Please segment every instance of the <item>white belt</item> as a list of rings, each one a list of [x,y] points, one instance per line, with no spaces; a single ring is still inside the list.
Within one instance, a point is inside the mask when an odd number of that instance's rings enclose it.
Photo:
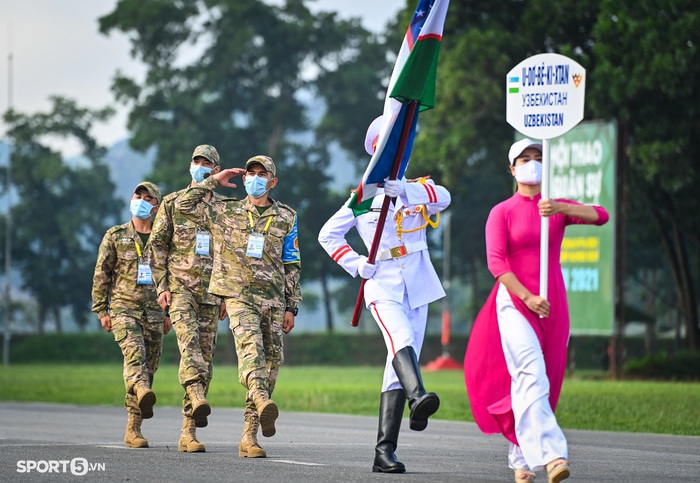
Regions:
[[[412,242],[408,242],[400,246],[378,251],[375,260],[378,261],[386,260],[394,258],[400,258],[412,253],[418,252],[427,249],[427,242],[423,240],[422,241]]]

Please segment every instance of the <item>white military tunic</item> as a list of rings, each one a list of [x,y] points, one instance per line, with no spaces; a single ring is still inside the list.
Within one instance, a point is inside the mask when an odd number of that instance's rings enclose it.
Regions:
[[[391,363],[396,352],[411,344],[419,357],[424,337],[428,304],[445,296],[441,282],[431,262],[427,247],[426,227],[412,232],[408,231],[426,224],[422,210],[424,206],[426,216],[433,216],[447,208],[451,200],[449,192],[443,187],[435,185],[432,180],[423,178],[418,182],[405,182],[405,192],[390,207],[379,245],[374,276],[366,281],[364,289],[365,304],[370,310],[382,331],[388,351],[384,376],[383,391],[401,388]],[[369,252],[377,226],[384,195],[380,194],[374,198],[370,212],[356,217],[351,209],[346,204],[327,221],[319,233],[319,242],[330,256],[353,277],[357,276],[359,263],[364,258],[347,243],[346,235],[352,227],[356,228]],[[391,259],[390,248],[404,247],[407,255]],[[400,239],[397,231],[397,219],[401,219],[402,234]]]

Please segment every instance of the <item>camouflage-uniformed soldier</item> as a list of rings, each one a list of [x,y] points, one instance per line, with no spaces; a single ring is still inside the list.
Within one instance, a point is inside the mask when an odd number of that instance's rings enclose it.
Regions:
[[[247,389],[243,432],[239,447],[239,457],[266,457],[266,452],[260,446],[256,437],[260,426],[264,437],[275,435],[275,422],[279,413],[278,408],[271,398],[283,358],[283,334],[292,330],[301,294],[299,282],[301,266],[297,235],[297,213],[289,207],[270,198],[267,193],[277,185],[276,168],[272,159],[266,156],[258,155],[247,160],[245,169],[235,168],[227,169],[189,188],[176,202],[176,208],[189,216],[197,211],[207,193],[219,186],[236,187],[228,180],[245,172],[243,178],[248,196],[242,200],[229,198],[207,205],[209,212],[209,226],[213,236],[214,258],[210,292],[224,298],[237,350],[239,381]]]
[[[150,238],[152,253],[151,265],[158,295],[158,303],[164,309],[168,309],[177,338],[180,355],[179,381],[186,391],[183,400],[183,423],[177,451],[186,452],[205,452],[205,446],[196,439],[196,427],[205,427],[210,409],[206,397],[213,374],[212,360],[215,347],[219,319],[225,318],[225,306],[218,297],[210,294],[208,289],[212,268],[212,249],[206,219],[206,206],[222,199],[221,195],[211,192],[190,219],[175,209],[175,200],[184,193],[185,189],[165,196],[158,212]],[[193,185],[206,177],[220,172],[219,154],[212,145],[200,145],[195,148],[191,158],[190,171]]]
[[[149,265],[151,250],[148,240],[151,231],[154,215],[161,200],[160,189],[154,184],[146,181],[138,184],[131,199],[130,210],[133,216],[130,222],[110,228],[106,233],[100,245],[93,279],[92,297],[93,301],[92,311],[96,313],[104,329],[113,334],[121,349],[124,359],[124,379],[126,390],[125,405],[128,417],[124,444],[128,447],[148,447],[148,442],[141,433],[142,419],[152,418],[156,395],[151,389],[154,375],[157,370],[162,347],[162,335],[170,330],[170,321],[159,307]]]

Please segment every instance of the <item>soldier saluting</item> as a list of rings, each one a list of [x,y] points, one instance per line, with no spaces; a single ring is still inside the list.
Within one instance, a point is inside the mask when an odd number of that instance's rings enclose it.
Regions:
[[[239,447],[239,457],[265,457],[266,453],[257,442],[257,428],[261,427],[263,436],[268,437],[275,435],[275,422],[279,413],[277,405],[270,399],[283,361],[283,335],[292,330],[301,298],[300,281],[301,266],[297,235],[297,215],[293,209],[269,197],[269,191],[277,185],[276,166],[270,157],[258,154],[247,161],[244,168],[226,169],[189,188],[176,202],[175,207],[186,216],[195,216],[206,196],[219,186],[237,187],[228,180],[242,174],[247,195],[243,200],[225,198],[207,204],[208,228],[212,235],[214,258],[209,292],[224,299],[236,345],[239,381],[247,390],[244,417],[244,428]]]

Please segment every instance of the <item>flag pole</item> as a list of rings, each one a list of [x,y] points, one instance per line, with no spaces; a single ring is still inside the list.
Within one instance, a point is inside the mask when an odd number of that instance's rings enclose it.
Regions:
[[[418,101],[410,101],[408,104],[396,153],[393,162],[392,170],[389,179],[394,180],[397,178],[403,157],[406,145],[418,105]],[[392,198],[385,197],[382,206],[377,226],[368,256],[368,263],[374,264],[375,262],[381,237]],[[351,321],[352,327],[357,327],[359,322],[360,314],[364,299],[364,287],[367,279],[362,278],[361,283]]]
[[[4,366],[9,366],[10,362],[10,347],[12,319],[11,281],[12,267],[12,236],[13,226],[11,189],[13,184],[12,179],[12,151],[13,147],[10,146],[10,140],[8,135],[6,146],[7,156],[6,178],[5,182],[7,210],[6,216],[5,245],[5,278],[4,297],[5,307],[2,349],[3,356],[2,357]],[[8,24],[9,40],[9,45],[7,61],[8,63],[8,111],[12,110],[13,106],[13,60],[12,37],[12,24]]]

